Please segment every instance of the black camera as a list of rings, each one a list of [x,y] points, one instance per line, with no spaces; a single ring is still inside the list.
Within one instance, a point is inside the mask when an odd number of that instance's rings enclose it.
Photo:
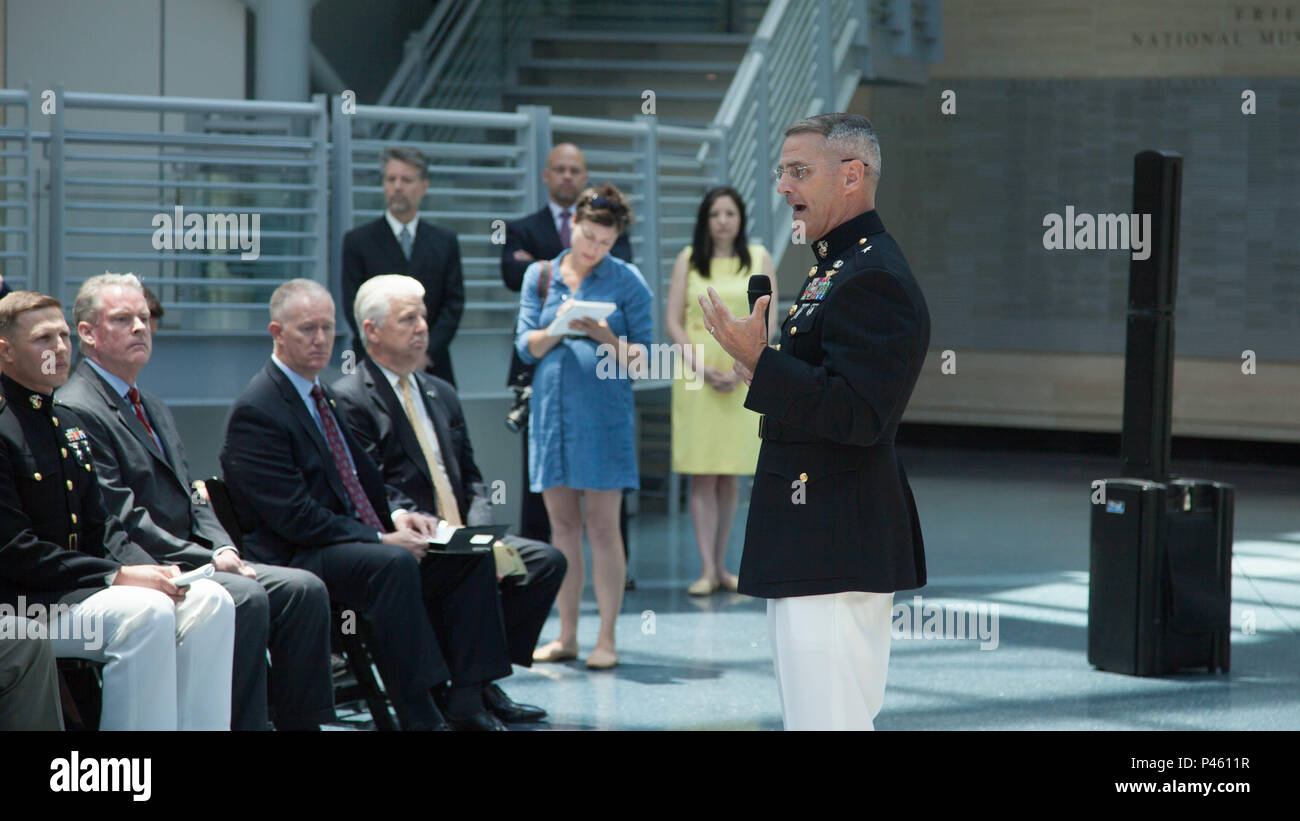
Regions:
[[[527,422],[532,389],[531,385],[520,386],[511,384],[510,389],[514,395],[514,399],[505,419],[505,425],[511,432],[518,433]]]

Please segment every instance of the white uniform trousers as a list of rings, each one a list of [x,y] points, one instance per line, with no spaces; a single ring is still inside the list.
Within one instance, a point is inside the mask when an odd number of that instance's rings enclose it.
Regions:
[[[234,631],[234,602],[224,588],[209,579],[194,581],[183,601],[177,604],[158,590],[132,586],[110,586],[75,605],[51,627],[50,636],[80,635],[80,638],[52,638],[56,657],[81,658],[104,663],[100,730],[226,730],[230,728]],[[59,621],[79,620],[77,634]]]
[[[767,606],[770,639],[785,730],[870,730],[883,702],[890,649],[893,593],[844,592],[835,594],[769,599]]]

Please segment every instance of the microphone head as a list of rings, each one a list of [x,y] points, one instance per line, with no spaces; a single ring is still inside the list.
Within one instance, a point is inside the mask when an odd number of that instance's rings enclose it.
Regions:
[[[764,295],[771,297],[771,284],[769,278],[763,274],[754,274],[749,278],[748,287],[748,303],[751,314],[753,313],[757,300]]]

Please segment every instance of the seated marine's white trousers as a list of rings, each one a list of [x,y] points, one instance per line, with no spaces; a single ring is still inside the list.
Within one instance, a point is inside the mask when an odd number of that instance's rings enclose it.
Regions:
[[[873,721],[883,703],[891,640],[892,593],[845,592],[835,594],[769,599],[767,606],[769,631],[785,730],[873,730]]]
[[[89,597],[55,619],[50,630],[56,657],[81,658],[104,663],[100,730],[226,730],[230,728],[234,631],[234,602],[226,590],[212,580],[200,579],[191,585],[184,601],[178,604],[157,590],[131,586],[111,586]],[[61,623],[78,621],[76,632]]]

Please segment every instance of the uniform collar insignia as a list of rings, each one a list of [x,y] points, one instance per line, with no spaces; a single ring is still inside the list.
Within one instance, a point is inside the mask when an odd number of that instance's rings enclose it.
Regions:
[[[853,246],[863,246],[868,242],[871,235],[885,231],[883,223],[875,209],[862,213],[842,223],[819,238],[814,245],[814,249],[820,259],[840,256]]]
[[[33,409],[40,410],[43,405],[43,398],[38,394],[31,394],[29,397],[29,401]]]

